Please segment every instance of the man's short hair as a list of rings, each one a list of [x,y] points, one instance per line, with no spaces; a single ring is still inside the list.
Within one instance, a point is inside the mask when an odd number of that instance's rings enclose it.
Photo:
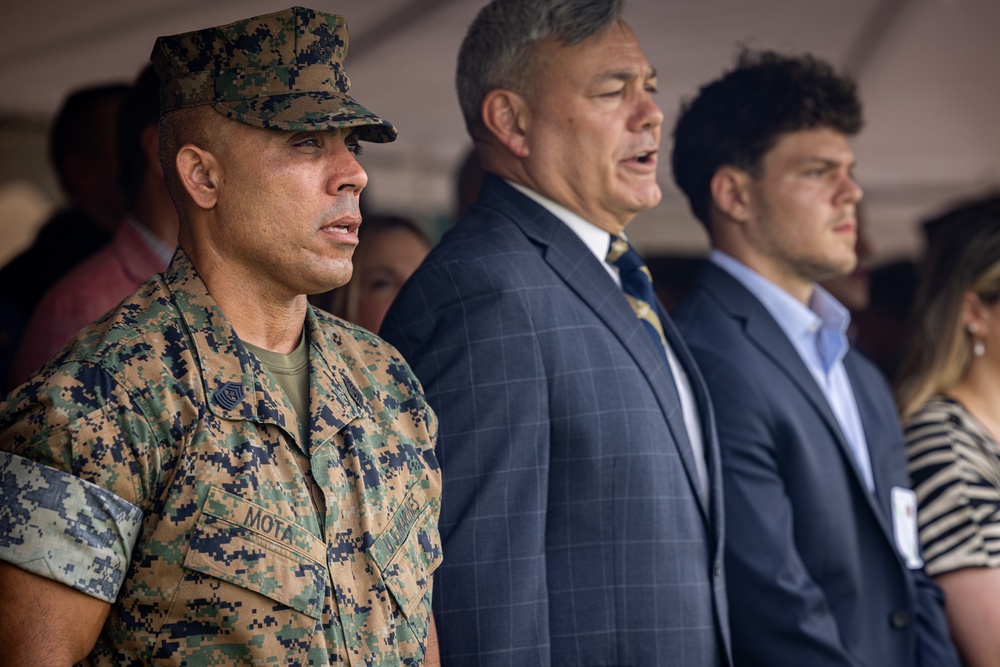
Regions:
[[[468,131],[474,139],[485,137],[485,131],[480,114],[480,107],[485,96],[492,89],[503,88],[523,95],[529,93],[534,46],[544,40],[554,40],[565,46],[576,45],[605,30],[621,20],[623,0],[494,0],[480,11],[470,26],[459,51],[456,80],[459,101]]]
[[[239,123],[222,116],[207,105],[203,105],[174,110],[160,116],[158,128],[159,132],[159,157],[166,187],[178,213],[183,217],[186,192],[177,171],[175,161],[180,148],[189,143],[212,153],[216,153],[227,137],[230,127]]]
[[[722,166],[734,166],[757,177],[764,155],[774,147],[782,134],[803,130],[829,128],[849,136],[858,133],[863,125],[862,108],[853,80],[836,74],[829,64],[811,55],[789,56],[770,51],[754,52],[743,49],[734,68],[701,88],[695,98],[684,103],[673,133],[672,169],[675,181],[688,199],[692,212],[706,227],[710,227],[711,179]]]
[[[147,127],[157,123],[160,114],[159,81],[152,65],[148,65],[140,73],[121,106],[117,127],[117,143],[120,185],[125,198],[126,210],[132,213],[147,169],[147,159],[144,153],[142,143],[142,134]]]

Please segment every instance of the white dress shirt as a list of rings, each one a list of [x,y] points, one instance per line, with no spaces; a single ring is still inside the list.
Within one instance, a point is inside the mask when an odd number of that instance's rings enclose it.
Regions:
[[[618,268],[606,261],[611,241],[611,234],[555,202],[528,188],[508,180],[508,184],[546,209],[570,228],[592,252],[620,289],[621,281]],[[665,347],[668,362],[680,400],[683,418],[692,450],[703,499],[707,498],[709,484],[701,424],[697,406],[688,376],[668,343]]]

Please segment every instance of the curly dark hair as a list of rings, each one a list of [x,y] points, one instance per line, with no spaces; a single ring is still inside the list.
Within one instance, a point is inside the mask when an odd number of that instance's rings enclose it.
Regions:
[[[862,109],[853,80],[837,75],[829,64],[811,55],[789,56],[771,51],[753,51],[742,49],[734,68],[701,88],[695,98],[684,102],[673,132],[674,144],[671,160],[675,182],[687,197],[693,214],[709,229],[710,182],[717,170],[724,166],[734,166],[757,177],[764,156],[777,142],[782,134],[801,130],[831,128],[849,136],[859,132],[863,124]]]

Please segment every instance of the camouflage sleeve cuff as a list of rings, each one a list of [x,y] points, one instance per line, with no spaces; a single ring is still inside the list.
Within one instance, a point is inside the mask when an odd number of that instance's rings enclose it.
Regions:
[[[102,488],[64,472],[6,452],[0,452],[0,558],[30,572],[54,580],[109,603],[114,602],[128,567],[132,549],[137,539],[142,519],[142,510]]]

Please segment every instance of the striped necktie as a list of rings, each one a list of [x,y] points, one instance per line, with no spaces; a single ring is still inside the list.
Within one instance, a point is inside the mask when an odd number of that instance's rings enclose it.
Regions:
[[[671,356],[674,350],[668,347],[654,291],[650,272],[634,249],[623,239],[611,235],[611,242],[607,258],[608,262],[618,267],[623,291],[628,302],[661,355],[666,372],[667,395],[671,405],[679,405],[681,414],[675,417],[683,421],[671,428],[677,438],[688,441],[693,454],[699,492],[703,501],[707,503],[709,483],[702,431],[699,423],[698,408],[691,383],[684,369],[676,359],[671,364]]]
[[[612,235],[607,261],[619,268],[623,292],[636,315],[642,322],[648,334],[666,359],[666,342],[661,321],[657,313],[656,300],[650,272],[636,252],[625,240]]]

